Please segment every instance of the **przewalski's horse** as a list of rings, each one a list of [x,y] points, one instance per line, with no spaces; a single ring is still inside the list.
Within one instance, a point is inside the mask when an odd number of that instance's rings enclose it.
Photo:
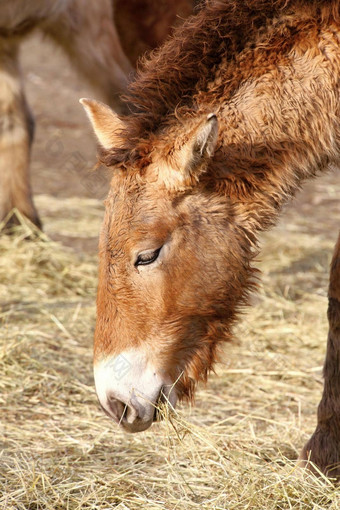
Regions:
[[[94,355],[95,384],[101,405],[125,430],[135,432],[148,428],[155,419],[155,404],[167,398],[173,406],[179,398],[192,397],[197,381],[205,380],[217,356],[218,346],[232,337],[231,330],[239,311],[248,301],[248,292],[254,288],[253,260],[257,250],[257,235],[275,223],[283,206],[307,178],[312,177],[340,160],[340,0],[210,0],[205,7],[176,31],[172,39],[154,53],[129,89],[128,99],[134,109],[133,115],[119,117],[104,105],[90,100],[82,100],[100,144],[100,160],[114,171],[100,239],[100,259]],[[302,452],[302,459],[309,458],[325,472],[340,461],[340,249],[339,242],[333,260],[329,293],[329,339],[324,373],[325,389],[319,409],[317,430]],[[331,475],[340,475],[339,467]]]
[[[133,72],[133,68],[137,55],[163,41],[176,21],[177,14],[185,18],[192,12],[193,0],[168,0],[161,2],[162,8],[167,10],[166,23],[160,16],[162,12],[159,6],[159,0],[138,0],[138,12],[134,12],[135,0],[129,0],[121,0],[37,0],[33,1],[21,0],[3,0],[0,4],[0,222],[15,207],[37,225],[41,226],[39,218],[33,203],[30,186],[29,173],[30,150],[33,138],[34,122],[25,97],[18,59],[19,48],[26,35],[38,28],[47,36],[63,48],[71,59],[73,66],[89,80],[112,107],[121,112],[123,106],[118,95],[125,91],[129,77]],[[125,23],[129,30],[123,31]],[[115,21],[117,17],[119,33]]]

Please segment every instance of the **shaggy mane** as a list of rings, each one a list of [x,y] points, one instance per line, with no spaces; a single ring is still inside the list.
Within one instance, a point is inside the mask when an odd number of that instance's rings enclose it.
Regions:
[[[107,151],[102,150],[99,155],[100,161],[108,166],[119,164],[126,167],[139,161],[143,167],[152,146],[152,134],[161,131],[178,113],[182,116],[193,114],[199,109],[195,98],[202,98],[208,86],[214,79],[216,71],[223,60],[223,66],[230,69],[230,77],[235,71],[235,56],[245,48],[255,46],[256,38],[259,34],[264,33],[267,25],[281,14],[288,14],[299,9],[314,9],[318,15],[329,14],[332,10],[335,17],[339,16],[339,0],[209,0],[201,4],[196,15],[192,16],[176,29],[173,35],[163,46],[141,61],[135,82],[130,83],[128,91],[124,98],[132,114],[122,117],[126,126],[122,134],[123,144]],[[229,93],[233,93],[235,84],[229,84]],[[225,86],[224,94],[228,91]],[[224,102],[228,98],[224,95]],[[276,43],[270,40],[271,45]]]

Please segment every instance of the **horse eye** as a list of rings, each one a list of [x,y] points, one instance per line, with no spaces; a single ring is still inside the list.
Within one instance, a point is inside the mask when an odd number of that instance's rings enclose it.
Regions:
[[[162,247],[161,247],[157,249],[158,250],[144,252],[139,254],[135,263],[135,267],[143,265],[148,265],[153,263],[158,257]]]

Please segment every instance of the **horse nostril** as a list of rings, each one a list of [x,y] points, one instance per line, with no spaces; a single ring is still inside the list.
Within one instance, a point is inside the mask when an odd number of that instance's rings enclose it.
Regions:
[[[121,423],[125,421],[127,421],[127,417],[129,408],[127,404],[124,403],[111,394],[112,395],[108,395],[107,400],[108,405],[110,409],[112,415],[117,422],[117,423]]]

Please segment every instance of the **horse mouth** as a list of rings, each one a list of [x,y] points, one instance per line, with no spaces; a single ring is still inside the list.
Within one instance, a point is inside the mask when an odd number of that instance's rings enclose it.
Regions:
[[[167,419],[175,407],[177,399],[177,394],[172,384],[163,384],[155,401],[149,400],[145,397],[145,402],[141,399],[137,399],[135,394],[131,393],[128,402],[124,404],[124,401],[117,399],[115,395],[107,393],[107,401],[102,403],[102,399],[98,399],[101,407],[105,413],[110,418],[127,432],[140,432],[149,428],[153,423],[160,422]]]
[[[161,388],[160,394],[155,405],[154,413],[152,423],[163,421],[165,417],[165,414],[168,414],[168,411],[173,409],[173,406],[170,401],[168,396],[164,393],[164,387]]]

